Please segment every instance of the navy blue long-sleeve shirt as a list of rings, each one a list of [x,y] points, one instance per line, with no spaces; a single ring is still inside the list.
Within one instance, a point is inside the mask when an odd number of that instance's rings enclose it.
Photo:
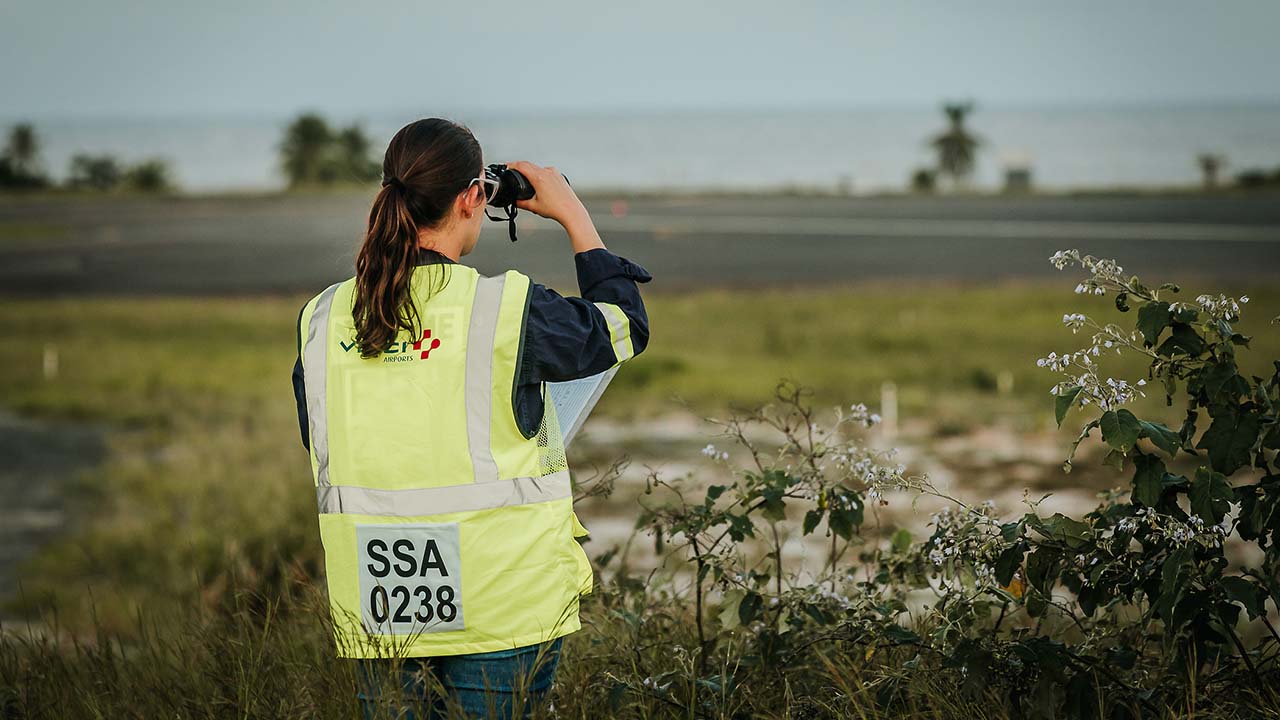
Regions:
[[[649,335],[648,318],[637,284],[651,281],[651,275],[643,267],[601,248],[574,254],[580,297],[565,297],[536,282],[531,283],[529,308],[525,324],[524,351],[518,372],[514,411],[521,430],[529,438],[536,432],[545,410],[540,383],[566,381],[590,376],[607,370],[619,361],[616,328],[611,332],[607,312],[596,303],[616,306],[625,316],[629,333],[628,351],[634,356],[646,347]],[[298,341],[299,356],[293,367],[292,379],[303,446],[309,449],[309,434],[299,334]],[[421,250],[416,264],[453,263],[450,258],[432,250]]]

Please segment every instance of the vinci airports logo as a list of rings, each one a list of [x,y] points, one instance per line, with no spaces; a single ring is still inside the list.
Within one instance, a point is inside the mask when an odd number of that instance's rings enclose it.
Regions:
[[[432,338],[432,329],[424,329],[421,338],[415,341],[401,341],[392,344],[382,355],[382,362],[402,362],[429,359],[431,351],[440,347],[442,341],[438,338]],[[357,347],[356,341],[347,342],[339,340],[339,344],[346,353]]]

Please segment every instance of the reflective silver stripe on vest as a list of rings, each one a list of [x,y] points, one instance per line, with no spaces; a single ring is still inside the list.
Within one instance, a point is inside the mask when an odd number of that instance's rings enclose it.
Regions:
[[[493,277],[479,277],[476,287],[468,332],[465,377],[466,420],[468,440],[476,484],[497,481],[500,472],[492,455],[491,442],[492,389],[493,377],[493,354],[505,279],[504,274]]]
[[[540,478],[527,477],[441,487],[392,490],[344,486],[317,487],[317,500],[320,514],[350,513],[382,516],[405,517],[472,511],[542,502],[571,497],[570,474],[565,470]]]
[[[312,450],[316,456],[318,468],[316,481],[318,486],[328,486],[328,447],[326,393],[329,322],[332,300],[339,283],[334,283],[320,294],[309,322],[303,349],[304,381]]]
[[[611,341],[616,360],[615,364],[628,360],[634,355],[630,335],[629,321],[624,312],[616,305],[606,303],[596,302],[593,304],[605,319],[610,331]]]

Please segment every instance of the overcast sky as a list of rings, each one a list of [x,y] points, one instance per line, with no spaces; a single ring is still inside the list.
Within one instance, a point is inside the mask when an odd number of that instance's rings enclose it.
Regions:
[[[0,115],[28,117],[274,115],[310,109],[343,114],[409,110],[599,110],[684,108],[932,105],[944,97],[971,96],[988,105],[1280,102],[1280,1],[1141,0],[804,2],[776,0],[611,2],[604,0],[489,2],[462,0],[351,2],[253,0],[107,2],[51,0],[0,0]]]

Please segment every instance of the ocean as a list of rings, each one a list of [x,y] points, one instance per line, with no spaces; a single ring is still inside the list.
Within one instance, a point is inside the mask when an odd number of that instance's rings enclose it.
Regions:
[[[401,125],[418,117],[439,114],[469,125],[479,139],[489,162],[523,159],[558,167],[579,189],[688,190],[844,189],[864,193],[904,189],[913,170],[934,164],[928,139],[945,128],[945,118],[937,108],[906,109],[716,110],[622,113],[383,113],[328,118],[336,125],[360,122],[379,151]],[[1201,180],[1196,155],[1207,152],[1226,157],[1224,178],[1249,167],[1280,168],[1280,103],[1221,107],[1042,108],[1028,109],[978,107],[967,124],[982,139],[973,184],[978,189],[998,189],[1008,166],[1029,166],[1036,187],[1049,190],[1190,185]],[[179,187],[192,192],[256,191],[282,188],[277,147],[290,117],[158,119],[35,119],[45,168],[55,177],[64,177],[73,153],[111,153],[128,162],[155,157],[169,161]]]

